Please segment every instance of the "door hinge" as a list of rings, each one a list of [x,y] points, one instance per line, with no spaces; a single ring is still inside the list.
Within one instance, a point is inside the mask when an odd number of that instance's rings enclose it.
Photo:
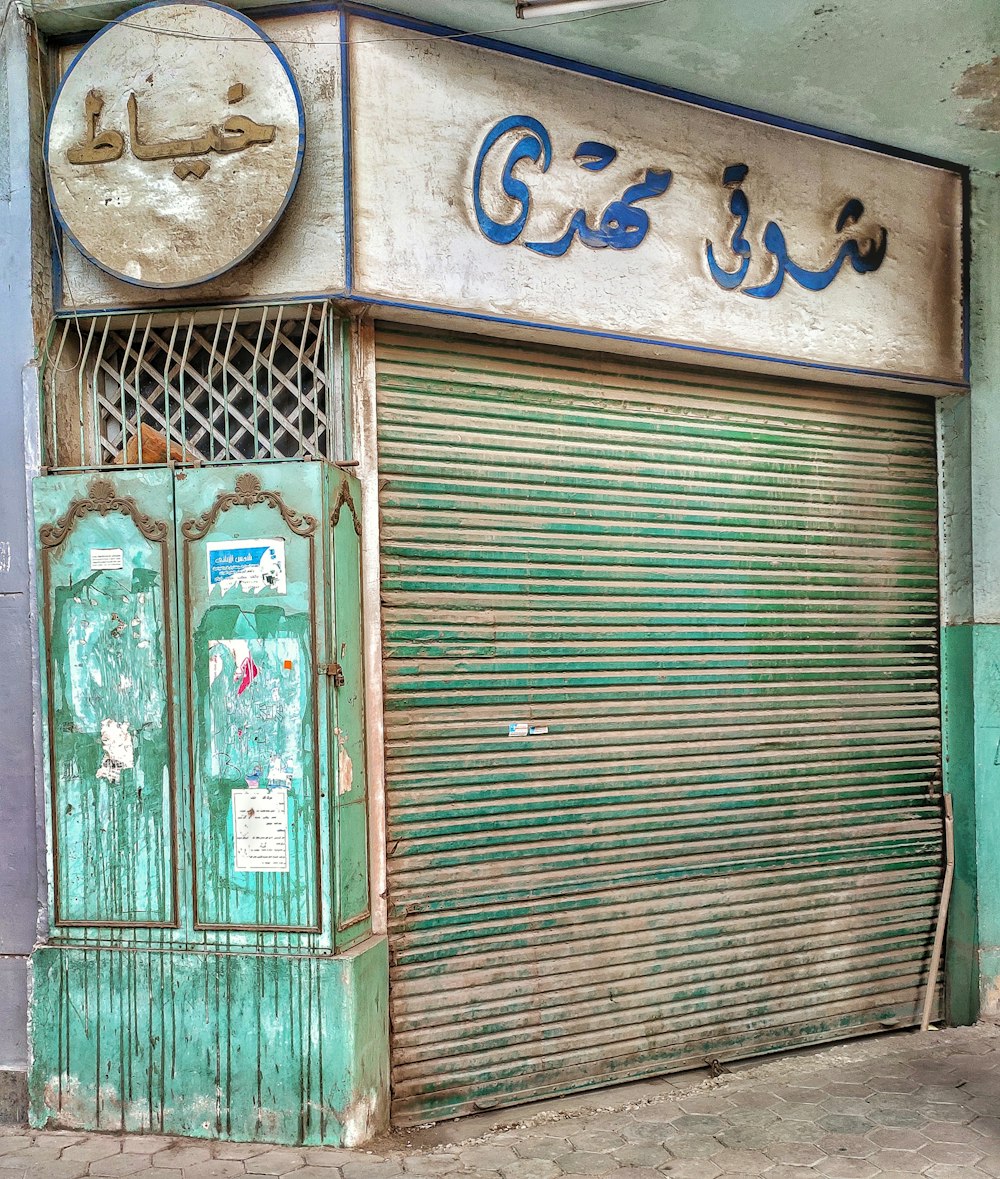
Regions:
[[[340,687],[344,685],[345,681],[343,670],[340,664],[335,661],[329,664],[321,664],[318,669],[320,674],[328,676],[333,678],[335,686]]]

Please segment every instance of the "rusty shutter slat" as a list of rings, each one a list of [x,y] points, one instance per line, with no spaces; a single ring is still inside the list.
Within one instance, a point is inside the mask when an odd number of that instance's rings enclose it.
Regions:
[[[385,659],[394,1117],[405,1124],[734,1057],[917,1022],[941,873],[936,468],[932,404],[919,398],[686,375],[638,362],[385,328],[377,336]],[[512,723],[537,725],[535,735],[508,735]]]

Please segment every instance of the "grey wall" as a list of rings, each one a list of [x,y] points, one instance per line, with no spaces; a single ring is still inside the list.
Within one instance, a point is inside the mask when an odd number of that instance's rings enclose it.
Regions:
[[[14,9],[9,9],[0,44],[0,660],[0,747],[2,754],[0,777],[0,1121],[18,1114],[22,1075],[27,1066],[27,963],[37,932],[39,918],[38,839],[35,779],[35,731],[33,715],[33,613],[30,588],[26,472],[34,464],[37,447],[33,439],[33,414],[26,455],[24,390],[33,388],[34,339],[32,313],[32,198],[29,153],[32,131],[29,106],[30,46],[26,26]]]

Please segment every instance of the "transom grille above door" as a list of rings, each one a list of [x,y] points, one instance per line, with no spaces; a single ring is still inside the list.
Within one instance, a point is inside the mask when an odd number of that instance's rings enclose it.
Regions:
[[[202,463],[303,458],[334,460],[343,457],[342,371],[339,364],[341,323],[323,302],[248,308],[219,308],[175,313],[119,314],[63,320],[56,326],[45,357],[47,465],[58,469],[159,464],[169,461]]]

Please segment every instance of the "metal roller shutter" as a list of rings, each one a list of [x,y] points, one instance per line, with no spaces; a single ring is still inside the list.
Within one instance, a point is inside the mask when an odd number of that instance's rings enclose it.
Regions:
[[[383,329],[377,337],[387,764],[394,1115],[403,1124],[918,1021],[941,874],[936,478],[933,406],[921,398],[690,375],[603,356]]]

